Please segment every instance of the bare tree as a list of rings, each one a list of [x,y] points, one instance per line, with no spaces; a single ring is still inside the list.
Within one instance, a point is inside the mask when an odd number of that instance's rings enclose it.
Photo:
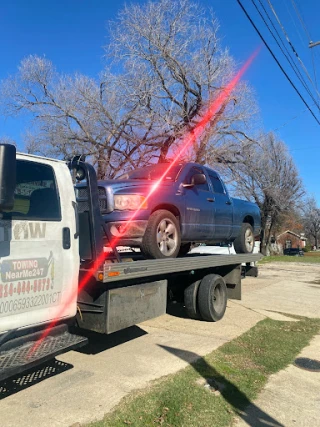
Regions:
[[[130,76],[132,82],[140,81],[140,91],[136,93],[138,102],[145,107],[146,116],[153,119],[148,134],[148,141],[159,148],[159,162],[165,161],[171,149],[180,143],[186,133],[192,132],[203,118],[210,105],[233,76],[235,69],[235,64],[227,49],[222,48],[218,35],[219,26],[217,20],[199,5],[188,0],[160,0],[156,2],[150,1],[142,5],[133,4],[124,8],[120,14],[118,20],[111,25],[111,42],[106,48],[107,54],[124,67]],[[227,143],[238,143],[239,138],[243,139],[249,120],[256,111],[251,90],[245,83],[241,83],[219,108],[217,112],[208,122],[205,130],[197,140],[188,154],[189,158],[201,163],[205,162],[207,150],[213,146],[217,150],[225,147]]]
[[[78,74],[66,75],[58,73],[48,59],[30,55],[21,62],[17,74],[9,78],[1,85],[0,93],[4,114],[28,113],[32,120],[32,126],[26,135],[27,151],[64,158],[69,158],[76,154],[86,154],[96,167],[99,178],[108,177],[112,178],[122,171],[142,166],[157,159],[161,162],[174,155],[185,134],[191,134],[203,119],[209,107],[233,76],[236,66],[227,49],[222,48],[218,35],[218,24],[213,16],[209,17],[199,5],[188,0],[161,0],[125,7],[112,27],[111,43],[105,49],[118,64],[113,73],[107,67],[97,79]],[[224,153],[244,139],[249,140],[247,134],[251,118],[256,109],[250,88],[244,83],[240,83],[209,121],[189,151],[184,153],[186,158],[205,163],[208,153]]]
[[[261,247],[264,254],[269,246],[274,231],[285,221],[286,215],[298,205],[304,193],[303,186],[296,167],[293,160],[287,150],[286,145],[272,134],[261,136],[261,141],[245,145],[242,150],[235,153],[229,156],[229,160],[224,158],[226,172],[231,180],[237,194],[247,199],[255,202],[259,206],[261,213],[262,236]]]
[[[16,142],[10,137],[5,135],[1,135],[3,136],[0,136],[0,144],[10,144],[16,146]]]
[[[102,79],[98,81],[79,74],[72,76],[58,74],[49,60],[35,56],[30,56],[21,62],[18,73],[4,82],[1,88],[1,96],[5,113],[14,115],[23,112],[30,112],[33,119],[33,129],[26,134],[27,151],[41,154],[58,156],[64,158],[69,158],[76,154],[86,154],[97,167],[98,177],[113,177],[128,164],[134,167],[148,161],[152,150],[141,146],[140,118],[137,112],[139,105],[131,99],[127,86],[122,82],[123,76],[116,77],[105,71]]]
[[[314,240],[314,245],[318,248],[319,237],[320,229],[320,210],[317,205],[316,201],[314,197],[308,197],[304,204],[304,223],[306,234],[310,239],[310,237]]]

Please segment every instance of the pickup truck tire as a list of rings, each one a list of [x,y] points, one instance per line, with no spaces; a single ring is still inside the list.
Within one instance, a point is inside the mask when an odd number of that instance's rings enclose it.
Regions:
[[[227,303],[227,288],[224,280],[221,276],[214,274],[209,274],[204,277],[201,281],[198,292],[198,300],[199,310],[202,318],[207,321],[214,322],[219,321],[224,315],[226,309]]]
[[[146,258],[151,258],[155,259],[162,258],[176,258],[179,252],[181,244],[181,233],[178,219],[170,212],[166,210],[161,209],[152,213],[149,219],[142,241],[141,249]]]
[[[252,226],[248,223],[243,223],[241,227],[240,233],[239,236],[235,239],[234,244],[234,248],[236,252],[236,253],[240,254],[241,253],[252,253],[254,249],[255,240]]]
[[[198,291],[201,280],[197,280],[184,289],[184,303],[186,311],[188,315],[191,319],[200,320],[202,319],[199,311],[198,304]]]

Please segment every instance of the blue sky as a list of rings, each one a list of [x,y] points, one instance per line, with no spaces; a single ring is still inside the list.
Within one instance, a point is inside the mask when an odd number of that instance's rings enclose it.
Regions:
[[[104,64],[102,46],[107,43],[107,22],[115,18],[125,2],[121,0],[116,1],[102,0],[58,0],[54,1],[42,0],[12,0],[7,2],[2,1],[0,7],[0,56],[2,64],[0,71],[0,80],[15,72],[21,59],[30,54],[44,55],[53,62],[59,71],[66,73],[78,71],[95,77],[102,69]],[[320,206],[320,188],[318,184],[320,146],[319,142],[320,128],[288,82],[267,50],[264,46],[258,57],[245,76],[255,90],[265,130],[277,130],[277,134],[286,142],[302,177],[307,191],[315,196]],[[241,65],[262,42],[240,8],[236,0],[198,0],[198,2],[213,9],[220,23],[220,34],[223,43]],[[311,60],[311,51],[308,47],[308,39],[294,11],[291,0],[271,0],[299,55],[306,66],[312,78],[314,78]],[[291,71],[284,57],[275,44],[263,23],[255,10],[251,0],[241,0],[282,64],[320,120],[319,112]],[[294,0],[302,14],[308,30],[314,42],[320,40],[320,3],[313,0]],[[22,135],[28,121],[22,118],[6,119],[0,117],[0,135],[6,135],[15,139],[22,149]],[[316,70],[320,80],[320,45],[313,49]],[[267,9],[268,5],[267,0],[261,0]]]

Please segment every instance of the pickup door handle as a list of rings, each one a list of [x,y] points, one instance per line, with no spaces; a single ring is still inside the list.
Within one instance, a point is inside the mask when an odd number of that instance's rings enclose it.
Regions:
[[[226,202],[227,205],[231,205],[233,203],[229,200],[227,201]]]
[[[207,201],[211,202],[215,202],[215,198],[207,198]]]

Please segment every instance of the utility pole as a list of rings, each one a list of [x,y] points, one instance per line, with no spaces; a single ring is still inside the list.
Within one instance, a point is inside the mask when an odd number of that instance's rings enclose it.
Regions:
[[[310,41],[309,44],[309,48],[312,48],[318,45],[320,45],[320,41],[314,42]]]

